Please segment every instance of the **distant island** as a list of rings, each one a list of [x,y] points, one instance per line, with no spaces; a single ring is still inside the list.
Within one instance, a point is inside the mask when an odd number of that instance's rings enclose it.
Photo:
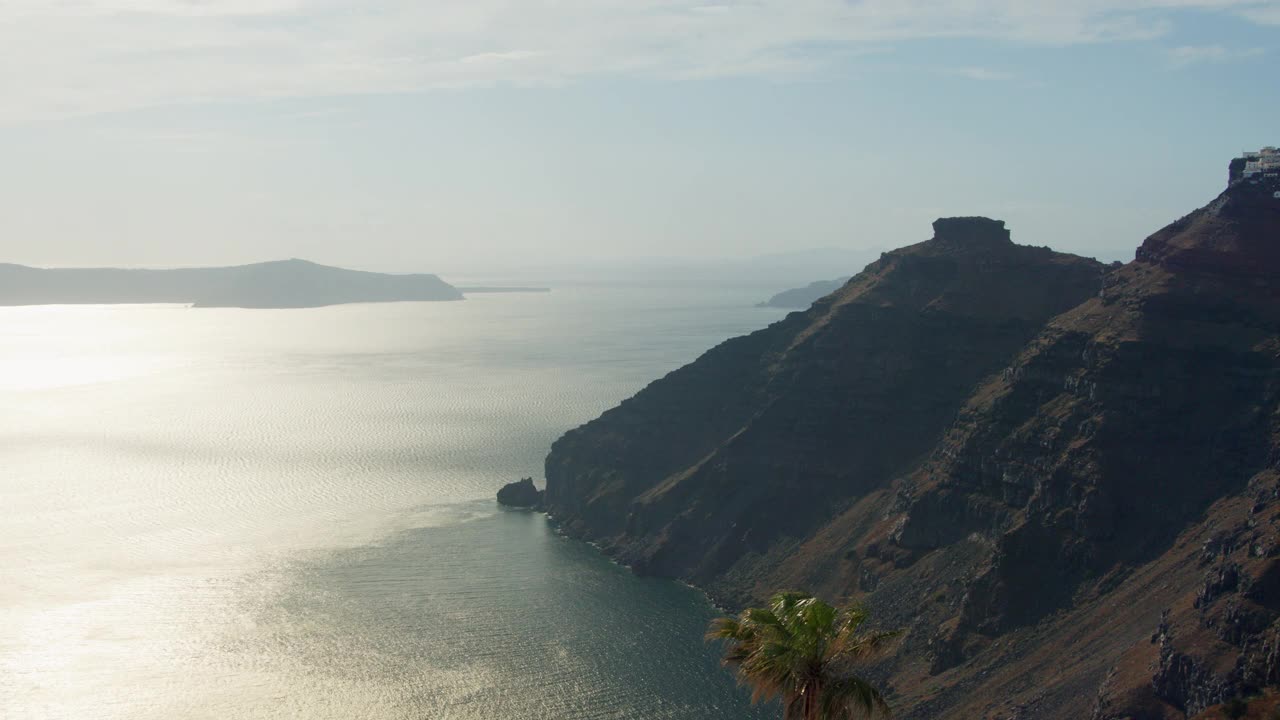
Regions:
[[[845,276],[834,280],[813,282],[804,287],[790,289],[777,293],[768,300],[757,305],[757,307],[769,307],[789,309],[807,309],[817,300],[838,290],[850,280],[850,276]]]
[[[228,267],[168,269],[163,270],[101,268],[47,269],[0,263],[0,306],[59,304],[104,304],[189,303],[196,307],[283,308],[302,308],[364,302],[425,301],[462,300],[463,293],[433,274],[388,274],[342,269],[297,259]]]

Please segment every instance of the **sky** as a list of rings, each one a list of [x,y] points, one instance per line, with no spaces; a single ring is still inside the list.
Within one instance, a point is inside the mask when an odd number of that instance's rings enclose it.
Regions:
[[[873,252],[927,239],[938,216],[985,215],[1006,220],[1017,242],[1125,261],[1145,236],[1210,200],[1224,187],[1229,158],[1280,141],[1280,0],[759,0],[715,3],[674,0],[0,0],[0,261],[45,266],[216,266],[292,257],[373,270],[481,273],[554,266],[641,265],[658,257],[701,262],[818,248]]]

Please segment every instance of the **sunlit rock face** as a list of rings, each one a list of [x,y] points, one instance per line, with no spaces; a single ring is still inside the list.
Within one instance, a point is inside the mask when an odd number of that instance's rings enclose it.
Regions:
[[[880,623],[906,630],[895,652],[873,670],[892,688],[898,717],[1181,718],[1280,681],[1280,288],[1280,203],[1260,184],[1244,182],[1147,239],[1127,266],[1104,269],[1094,261],[1013,244],[1002,223],[981,218],[940,219],[932,240],[887,254],[839,291],[764,331],[727,342],[557,442],[547,460],[549,509],[568,531],[590,538],[640,570],[689,579],[731,605],[758,600],[777,587],[802,587],[868,603]]]

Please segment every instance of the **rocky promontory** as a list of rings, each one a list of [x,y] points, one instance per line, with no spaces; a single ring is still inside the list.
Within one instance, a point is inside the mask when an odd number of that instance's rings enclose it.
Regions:
[[[776,544],[801,538],[848,503],[908,468],[936,443],[977,382],[1004,366],[1048,319],[1098,294],[1103,266],[1093,260],[1014,244],[1003,222],[982,218],[939,219],[933,239],[885,254],[837,292],[761,331],[725,342],[555,443],[546,463],[547,506],[569,532],[585,535],[640,570],[684,578],[706,587],[722,600],[741,603],[763,593],[782,560]],[[765,585],[741,582],[757,576]]]
[[[518,481],[505,484],[497,493],[496,499],[498,503],[509,507],[528,508],[539,508],[543,505],[544,491],[537,489],[532,478],[524,478]]]
[[[939,219],[932,240],[885,254],[838,291],[760,332],[726,342],[557,441],[546,461],[548,511],[566,528],[641,571],[685,579],[732,607],[758,601],[777,588],[805,587],[832,599],[863,601],[881,624],[906,631],[895,653],[871,670],[888,686],[899,718],[1184,719],[1280,683],[1280,201],[1269,187],[1235,181],[1219,198],[1149,237],[1128,265],[1110,270],[1089,259],[1013,244],[1002,222],[981,218]]]

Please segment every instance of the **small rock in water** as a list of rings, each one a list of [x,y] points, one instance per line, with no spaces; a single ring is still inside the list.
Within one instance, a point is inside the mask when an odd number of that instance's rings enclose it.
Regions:
[[[537,507],[542,504],[543,496],[543,491],[537,489],[533,482],[532,478],[524,478],[516,482],[508,483],[497,492],[497,500],[500,504],[515,507]]]

